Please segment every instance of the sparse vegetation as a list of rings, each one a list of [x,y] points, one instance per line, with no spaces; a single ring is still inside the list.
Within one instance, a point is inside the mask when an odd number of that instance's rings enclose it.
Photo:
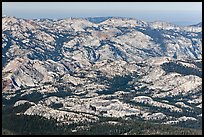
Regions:
[[[202,135],[202,130],[186,128],[177,127],[173,127],[168,125],[162,125],[149,122],[143,121],[136,119],[128,119],[105,117],[101,117],[99,121],[96,122],[82,123],[68,125],[64,124],[59,124],[56,120],[52,119],[49,120],[39,116],[34,116],[16,115],[14,110],[10,107],[10,108],[3,107],[2,120],[2,134],[6,135],[10,134],[23,135],[120,135],[124,134],[131,135],[154,135],[158,134],[163,135]],[[82,126],[84,128],[78,128]]]

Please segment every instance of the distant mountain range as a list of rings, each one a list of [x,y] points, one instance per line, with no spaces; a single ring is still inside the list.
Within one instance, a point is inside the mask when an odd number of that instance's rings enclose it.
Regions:
[[[184,27],[165,22],[147,22],[131,18],[109,17],[79,18],[71,18],[55,20],[53,19],[36,19],[32,20],[5,16],[2,19],[2,97],[4,107],[18,108],[18,111],[14,113],[21,116],[38,116],[50,120],[56,120],[58,124],[74,125],[73,132],[84,132],[89,129],[89,126],[81,128],[80,124],[85,123],[91,125],[105,119],[111,118],[113,124],[114,118],[119,118],[127,120],[136,120],[149,121],[155,123],[191,128],[202,129],[202,23],[197,24]],[[127,134],[133,133],[129,131]]]

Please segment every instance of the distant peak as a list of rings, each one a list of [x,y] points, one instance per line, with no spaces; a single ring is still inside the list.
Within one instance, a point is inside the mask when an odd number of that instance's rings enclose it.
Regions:
[[[200,23],[192,25],[189,26],[191,27],[202,27],[202,22],[200,22]]]
[[[100,23],[110,18],[113,18],[111,17],[86,17],[88,18],[84,18],[93,23]]]

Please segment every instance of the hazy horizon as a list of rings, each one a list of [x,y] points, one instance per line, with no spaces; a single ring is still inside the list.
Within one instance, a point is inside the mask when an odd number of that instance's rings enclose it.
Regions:
[[[146,21],[148,22],[157,21],[163,21],[173,23],[179,25],[189,25],[196,24],[202,21],[202,2],[41,2],[2,2],[2,14],[8,16],[14,16],[18,18],[35,19],[45,18],[54,19],[59,19],[72,17],[75,18],[98,17],[128,17]]]

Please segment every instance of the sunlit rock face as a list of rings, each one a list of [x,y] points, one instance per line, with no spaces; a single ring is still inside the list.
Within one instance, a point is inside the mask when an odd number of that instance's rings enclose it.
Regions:
[[[32,105],[21,115],[38,115],[49,119],[53,118],[60,122],[69,124],[81,121],[97,121],[99,116],[108,117],[129,117],[134,116],[144,120],[154,121],[165,124],[177,124],[180,122],[198,122],[202,117],[202,25],[199,24],[183,27],[178,26],[164,22],[152,22],[150,23],[131,18],[104,18],[98,21],[90,18],[86,19],[73,18],[57,20],[43,19],[38,19],[32,20],[7,17],[2,17],[2,95],[5,102],[12,102],[15,107],[26,104]]]

